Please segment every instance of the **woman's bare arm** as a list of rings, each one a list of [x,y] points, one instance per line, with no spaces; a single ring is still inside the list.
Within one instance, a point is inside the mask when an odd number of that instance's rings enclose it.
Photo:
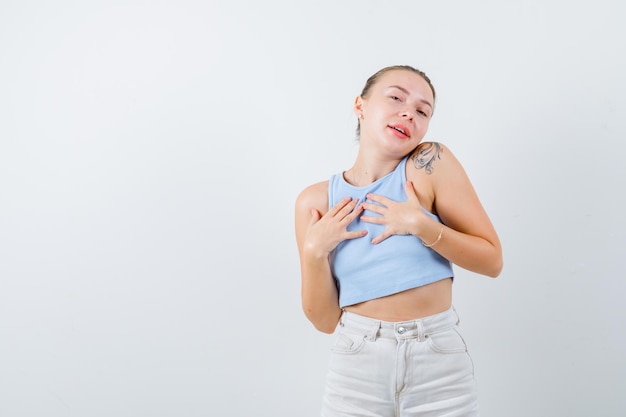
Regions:
[[[503,268],[502,249],[498,236],[471,183],[464,169],[457,159],[447,147],[438,143],[437,158],[430,167],[432,171],[428,175],[432,177],[432,185],[434,193],[434,209],[441,220],[445,225],[442,234],[441,225],[434,221],[424,222],[419,232],[419,237],[428,244],[435,242],[441,233],[441,237],[432,248],[453,263],[467,270],[491,277],[497,277]],[[413,166],[419,170],[420,166],[415,162]]]
[[[329,257],[330,253],[342,240],[364,236],[364,232],[350,232],[346,230],[348,224],[353,221],[362,210],[356,201],[346,198],[328,211],[328,182],[326,181],[308,187],[300,193],[296,201],[295,214],[295,223],[296,237],[300,259],[302,287],[302,305],[305,315],[318,330],[327,333],[334,332],[341,314],[338,299],[338,291],[330,268]]]

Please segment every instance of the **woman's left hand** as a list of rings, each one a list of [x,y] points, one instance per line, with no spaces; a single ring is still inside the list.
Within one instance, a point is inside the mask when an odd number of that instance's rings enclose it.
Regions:
[[[393,235],[418,235],[419,226],[425,217],[427,217],[423,210],[418,197],[410,180],[405,183],[405,190],[407,197],[407,201],[403,202],[398,202],[377,194],[367,194],[367,201],[363,203],[363,208],[368,211],[378,214],[377,216],[372,216],[362,215],[360,219],[365,222],[382,225],[386,226],[383,232],[370,241],[374,244],[379,243]]]

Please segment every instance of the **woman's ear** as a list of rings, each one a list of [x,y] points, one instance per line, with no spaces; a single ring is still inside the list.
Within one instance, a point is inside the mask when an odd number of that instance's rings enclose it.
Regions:
[[[354,103],[354,112],[358,119],[359,118],[363,118],[363,100],[361,96],[357,96]]]

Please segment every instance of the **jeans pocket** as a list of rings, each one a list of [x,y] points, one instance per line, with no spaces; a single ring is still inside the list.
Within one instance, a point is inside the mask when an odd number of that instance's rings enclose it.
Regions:
[[[456,328],[453,328],[448,330],[427,335],[426,339],[431,349],[436,352],[445,354],[454,353],[460,353],[467,352],[467,346],[463,338]]]
[[[342,328],[337,335],[336,339],[331,349],[332,352],[340,354],[351,354],[358,353],[364,346],[366,342],[366,336],[362,334],[351,333]]]

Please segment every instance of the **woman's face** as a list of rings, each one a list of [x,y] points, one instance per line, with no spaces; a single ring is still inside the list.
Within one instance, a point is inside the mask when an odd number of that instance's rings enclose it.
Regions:
[[[387,151],[402,156],[406,155],[418,145],[426,134],[433,111],[434,102],[432,90],[427,82],[419,75],[407,70],[391,70],[381,76],[371,88],[366,97],[357,97],[354,108],[355,113],[360,120],[360,138],[361,144],[375,144],[383,148]]]

